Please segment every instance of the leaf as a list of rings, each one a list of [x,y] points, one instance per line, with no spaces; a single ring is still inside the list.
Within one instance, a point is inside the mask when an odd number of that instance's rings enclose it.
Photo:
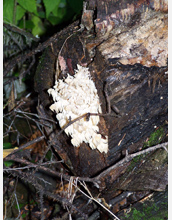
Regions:
[[[51,12],[60,4],[60,0],[50,0],[52,1],[48,0],[43,0],[46,11],[46,18],[48,18]]]
[[[4,158],[14,151],[15,150],[19,148],[17,147],[9,149],[3,149],[3,158]]]
[[[38,14],[40,18],[45,18],[45,12],[43,11],[39,11]]]
[[[56,7],[49,16],[48,19],[51,23],[52,25],[56,25],[63,22],[64,17],[66,13],[66,8],[60,8]]]
[[[34,26],[33,22],[30,20],[26,20],[25,22],[22,20],[21,20],[18,26],[19,28],[24,29],[24,28],[30,30],[32,30]]]
[[[3,3],[3,17],[4,21],[6,21],[10,23],[13,23],[13,14],[14,4],[14,0],[4,0]]]
[[[3,149],[7,149],[12,148],[12,144],[8,142],[4,143],[3,144]]]
[[[7,167],[9,167],[13,165],[15,163],[12,161],[4,161],[4,165]]]
[[[26,12],[25,8],[24,10],[20,5],[17,5],[16,12],[16,25],[18,21],[23,17]]]
[[[34,26],[32,30],[32,34],[35,36],[39,36],[45,33],[45,28],[43,24],[41,19],[40,18],[36,16],[32,16],[31,22],[32,21],[34,25]]]
[[[56,25],[60,23],[61,19],[61,18],[51,15],[50,15],[48,19],[49,21],[49,23],[50,21],[52,25]]]
[[[52,157],[52,152],[49,150],[46,155],[46,157],[49,161]]]
[[[38,15],[37,10],[36,1],[34,0],[17,0],[17,1],[21,6],[22,7],[27,11],[28,11],[35,14],[36,15]]]

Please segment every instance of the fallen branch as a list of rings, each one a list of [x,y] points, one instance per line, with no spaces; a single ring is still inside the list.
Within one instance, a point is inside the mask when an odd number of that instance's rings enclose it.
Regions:
[[[6,157],[5,160],[9,160],[12,159],[13,161],[13,158],[11,158],[12,155],[25,148],[35,143],[39,142],[45,138],[46,137],[42,136],[37,138],[36,138],[31,141],[30,141],[25,144],[21,146],[17,149],[15,150]]]
[[[154,151],[161,148],[165,149],[167,151],[166,147],[168,144],[168,142],[165,143],[159,144],[155,146],[147,148],[147,149],[129,155],[127,154],[125,158],[116,163],[105,170],[95,177],[91,178],[87,177],[77,177],[73,176],[74,179],[77,179],[81,181],[90,182],[94,183],[94,184],[98,189],[101,182],[101,178],[102,178],[107,175],[114,169],[130,161],[135,157]],[[46,164],[41,164],[37,165],[30,162],[26,160],[18,158],[13,158],[9,157],[9,156],[22,149],[30,145],[43,139],[45,137],[43,136],[40,137],[35,139],[22,146],[18,149],[14,151],[5,158],[5,160],[7,160],[11,159],[17,162],[20,162],[28,165],[28,168],[33,167],[38,167],[39,170],[45,171],[54,176],[61,177],[68,181],[70,181],[71,176],[60,172],[54,171],[46,167],[42,167]],[[33,142],[33,143],[30,142],[34,141]]]
[[[85,189],[88,193],[89,194],[87,194],[80,189],[77,185],[73,183],[73,184],[77,189],[79,191],[88,198],[93,201],[100,205],[102,207],[114,217],[114,220],[121,220],[119,218],[106,207],[96,199],[94,198],[86,185],[84,181],[83,184],[80,180],[79,182]]]
[[[166,147],[168,144],[168,142],[160,144],[159,144],[155,146],[147,148],[147,149],[140,151],[136,153],[130,154],[126,154],[126,157],[115,164],[108,168],[104,171],[94,178],[93,178],[95,181],[96,182],[100,180],[101,178],[105,176],[109,173],[114,169],[130,161],[135,157],[148,153],[149,153],[158,149],[162,148],[166,150],[167,151]]]
[[[65,129],[77,121],[83,119],[81,118],[86,118],[86,120],[89,120],[90,116],[96,116],[105,117],[109,116],[114,117],[118,117],[118,116],[114,114],[104,113],[106,114],[98,113],[86,113],[78,117],[73,120],[69,121],[69,123],[63,127],[61,131],[59,131],[57,135],[59,136]]]
[[[63,34],[64,30],[61,31],[55,34],[46,41],[41,44],[41,43],[34,49],[30,51],[28,51],[24,54],[21,54],[11,60],[7,63],[6,64],[4,71],[4,75],[3,75],[4,77],[9,73],[11,69],[15,67],[18,63],[22,64],[28,59],[31,57],[32,57],[39,52],[43,52],[42,51],[53,43],[54,43],[58,40],[58,36],[64,35]],[[74,22],[74,25],[77,25],[78,23],[78,21]],[[73,29],[72,31],[69,31],[73,33]]]

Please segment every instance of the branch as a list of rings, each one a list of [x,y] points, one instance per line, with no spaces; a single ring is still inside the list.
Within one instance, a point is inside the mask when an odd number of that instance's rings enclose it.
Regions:
[[[59,177],[64,179],[68,181],[70,181],[70,179],[72,176],[55,171],[46,167],[43,166],[48,165],[50,164],[63,162],[63,160],[59,161],[42,163],[43,164],[35,164],[28,161],[24,159],[18,158],[14,157],[16,158],[11,158],[14,160],[12,161],[18,162],[24,164],[28,165],[27,166],[18,168],[6,168],[2,170],[4,171],[8,171],[6,172],[14,170],[28,169],[34,167],[32,168],[37,168],[38,170],[46,172],[50,174],[51,175]],[[95,181],[91,178],[87,177],[74,177],[73,175],[73,179],[78,179],[82,181],[89,182],[93,182]],[[9,160],[6,156],[5,160]]]
[[[58,40],[58,36],[59,36],[63,35],[63,31],[65,35],[66,34],[65,30],[63,30],[55,34],[46,41],[41,44],[38,45],[38,47],[30,51],[26,52],[26,54],[23,54],[19,55],[8,62],[4,70],[4,76],[5,76],[9,73],[12,68],[14,68],[17,63],[23,64],[26,60],[39,52],[41,52],[46,48],[52,44],[50,43],[53,43],[57,41]],[[73,29],[70,29],[69,27],[69,32],[72,32],[73,34]],[[73,23],[74,26],[79,22],[77,21]]]
[[[86,113],[78,117],[73,120],[69,121],[69,123],[62,128],[60,132],[58,132],[57,136],[58,136],[68,127],[77,121],[83,119],[81,118],[86,118],[86,120],[89,120],[90,116],[94,116],[107,117],[107,116],[110,117],[108,116],[113,117],[119,117],[117,115],[106,113],[105,114],[99,113]]]
[[[96,182],[101,179],[101,178],[105,176],[109,173],[114,169],[132,160],[134,157],[139,156],[144,154],[149,153],[158,149],[162,148],[166,150],[167,151],[166,147],[168,144],[168,142],[165,143],[159,144],[155,146],[147,148],[147,149],[140,151],[136,153],[135,153],[128,155],[127,153],[125,158],[121,160],[117,163],[108,168],[97,176],[93,178],[95,181]]]
[[[88,193],[89,194],[87,194],[80,189],[75,183],[72,183],[81,193],[91,200],[93,200],[94,201],[102,207],[114,217],[114,220],[121,220],[115,215],[113,214],[115,213],[113,213],[106,207],[102,204],[96,199],[94,198],[86,185],[84,181],[83,183],[80,181],[78,182],[85,188]]]
[[[6,157],[5,160],[8,160],[13,159],[11,160],[15,159],[11,157],[12,155],[25,148],[35,143],[39,142],[45,138],[46,137],[42,136],[37,138],[36,138],[31,141],[30,141],[25,144],[21,146],[17,149],[15,150]]]

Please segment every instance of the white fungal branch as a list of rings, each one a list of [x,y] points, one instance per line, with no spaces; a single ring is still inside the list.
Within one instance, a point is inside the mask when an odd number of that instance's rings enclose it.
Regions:
[[[78,70],[76,70],[74,76],[68,75],[66,79],[61,79],[55,82],[55,86],[47,91],[52,95],[54,102],[50,107],[51,110],[56,112],[56,118],[58,119],[60,127],[62,128],[70,122],[70,120],[73,120],[86,113],[102,113],[99,99],[95,85],[90,75],[89,69],[84,67],[77,65]],[[103,152],[107,153],[108,149],[108,137],[102,138],[101,134],[97,133],[99,132],[98,122],[99,124],[99,116],[90,116],[89,120],[86,120],[86,118],[83,118],[73,123],[65,129],[65,133],[71,136],[71,142],[74,146],[78,147],[82,142],[88,143],[92,149],[98,149],[101,153]]]

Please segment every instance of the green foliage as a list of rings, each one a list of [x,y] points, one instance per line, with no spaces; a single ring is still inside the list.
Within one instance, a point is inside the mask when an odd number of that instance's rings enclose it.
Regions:
[[[4,161],[4,165],[7,167],[11,167],[10,166],[14,165],[14,161]]]
[[[13,16],[14,4],[14,0],[4,0],[3,3],[3,15],[4,21],[6,21],[10,23],[13,23]]]
[[[64,0],[4,0],[3,3],[3,16],[4,22],[6,22],[27,30],[31,31],[34,36],[40,36],[44,34],[48,28],[52,25],[57,25],[65,21],[70,20],[81,13],[82,8],[83,0],[72,0],[68,1]]]
[[[52,157],[52,152],[49,150],[46,155],[46,157],[49,161]]]
[[[7,143],[3,143],[3,149],[8,149],[13,148],[12,144],[8,142]]]
[[[38,15],[37,10],[36,0],[17,0],[18,4],[22,7],[27,11],[31,13],[35,13],[33,14]]]
[[[16,10],[16,14],[15,23],[17,24],[18,21],[22,19],[26,12],[26,10],[22,7],[19,5],[17,5]]]
[[[46,11],[46,17],[48,20],[48,16],[49,17],[51,13],[56,16],[58,16],[57,11],[58,7],[60,3],[60,0],[50,0],[52,1],[47,0],[43,0]]]

